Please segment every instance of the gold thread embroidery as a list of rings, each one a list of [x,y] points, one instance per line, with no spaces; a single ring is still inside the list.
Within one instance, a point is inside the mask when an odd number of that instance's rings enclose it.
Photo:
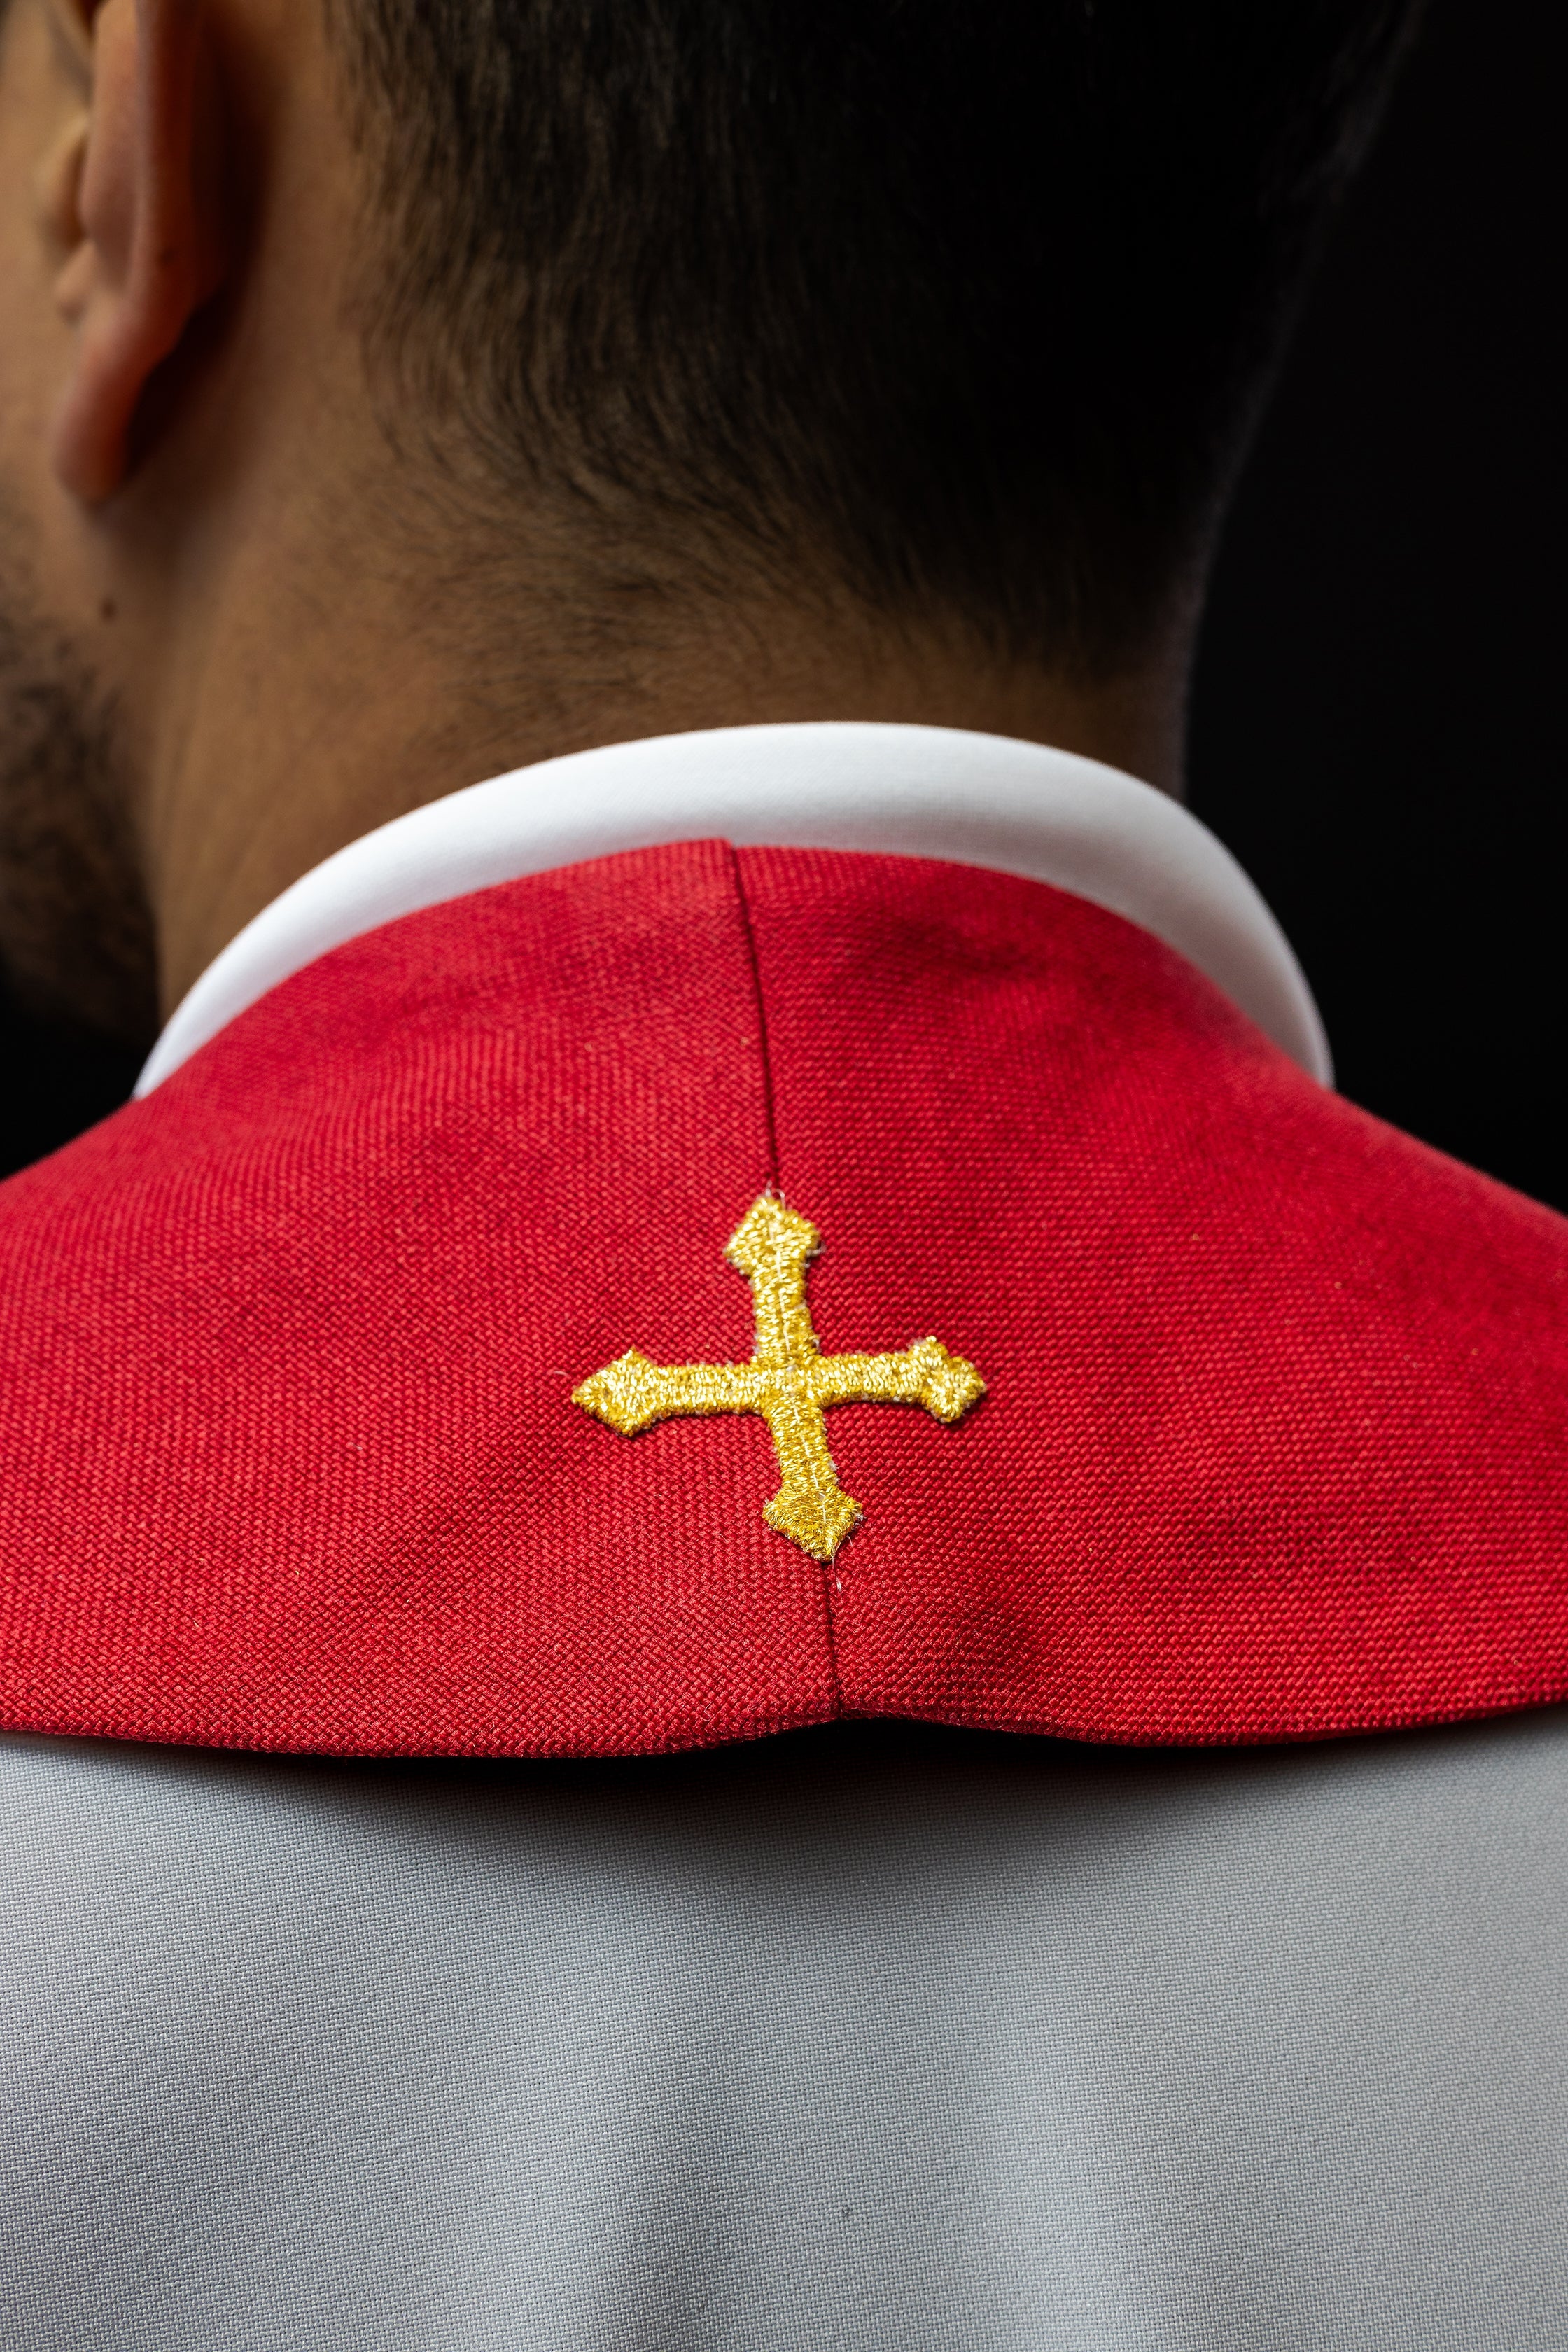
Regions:
[[[750,1363],[658,1366],[634,1348],[577,1387],[572,1401],[619,1433],[631,1436],[666,1417],[757,1412],[768,1424],[781,1469],[781,1489],[763,1507],[765,1518],[775,1530],[826,1564],[863,1517],[860,1506],[841,1489],[826,1441],[825,1411],[851,1401],[918,1403],[942,1423],[954,1423],[986,1391],[976,1369],[929,1336],[900,1352],[822,1356],[805,1297],[806,1266],[820,1246],[819,1232],[808,1220],[766,1194],[754,1203],[727,1244],[725,1255],[752,1287],[756,1341]]]

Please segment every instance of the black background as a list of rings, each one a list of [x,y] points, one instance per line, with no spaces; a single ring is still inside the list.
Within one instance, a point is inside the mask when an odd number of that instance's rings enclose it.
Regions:
[[[1561,807],[1568,783],[1568,735],[1556,659],[1566,614],[1557,566],[1568,536],[1568,481],[1558,447],[1568,406],[1559,331],[1564,227],[1552,10],[1537,0],[1436,0],[1377,152],[1343,219],[1249,470],[1223,548],[1194,694],[1191,802],[1253,874],[1295,943],[1326,1017],[1343,1091],[1380,1114],[1553,1204],[1568,1209],[1563,1061],[1568,1015]],[[121,1100],[134,1076],[134,1059],[42,1031],[9,1008],[0,1013],[0,1169],[15,1168],[55,1147]]]
[[[1559,317],[1563,303],[1563,83],[1552,50],[1553,10],[1531,0],[1438,0],[1321,277],[1234,515],[1218,571],[1195,694],[1191,803],[1247,866],[1284,924],[1319,995],[1344,1092],[1397,1124],[1568,1210],[1563,1057],[1568,1024],[1563,803],[1568,782],[1568,727],[1561,686],[1568,481],[1561,453],[1568,402]]]

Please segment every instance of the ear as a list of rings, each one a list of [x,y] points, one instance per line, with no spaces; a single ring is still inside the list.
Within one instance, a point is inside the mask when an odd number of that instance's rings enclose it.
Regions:
[[[213,82],[204,72],[204,0],[102,0],[91,18],[91,95],[71,217],[65,225],[72,250],[57,284],[57,301],[78,332],[70,372],[53,420],[52,458],[59,480],[79,499],[96,504],[119,488],[128,471],[128,435],[137,404],[153,370],[175,350],[195,314],[221,283],[225,268],[218,139],[200,112],[213,103]]]

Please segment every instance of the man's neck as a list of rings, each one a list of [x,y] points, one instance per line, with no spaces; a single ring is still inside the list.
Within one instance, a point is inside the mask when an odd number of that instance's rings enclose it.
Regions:
[[[1020,667],[999,667],[936,646],[862,646],[853,656],[784,625],[669,646],[638,679],[621,676],[568,693],[556,683],[582,666],[520,627],[511,663],[457,676],[417,630],[403,640],[351,625],[298,648],[289,667],[230,639],[188,704],[176,742],[168,741],[147,826],[166,1011],[251,917],[304,872],[379,824],[485,777],[595,746],[700,729],[806,719],[884,720],[973,730],[1055,745],[1122,769],[1180,796],[1184,662],[1170,657],[1104,684],[1077,684]]]

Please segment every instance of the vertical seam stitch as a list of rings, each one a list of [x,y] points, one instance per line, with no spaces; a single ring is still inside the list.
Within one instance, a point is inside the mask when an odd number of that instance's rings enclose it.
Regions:
[[[769,1164],[767,1189],[782,1193],[782,1173],[771,1049],[754,925],[735,845],[725,843],[731,862],[732,879],[751,978],[762,1070],[764,1116]]]
[[[737,847],[732,842],[726,842],[737,908],[751,978],[762,1071],[765,1123],[770,1160],[769,1185],[783,1201],[784,1191],[771,1045],[754,922]],[[838,1662],[833,1601],[836,1582],[831,1561],[822,1570],[822,1596],[829,1703],[833,1719],[842,1719],[846,1712]]]

